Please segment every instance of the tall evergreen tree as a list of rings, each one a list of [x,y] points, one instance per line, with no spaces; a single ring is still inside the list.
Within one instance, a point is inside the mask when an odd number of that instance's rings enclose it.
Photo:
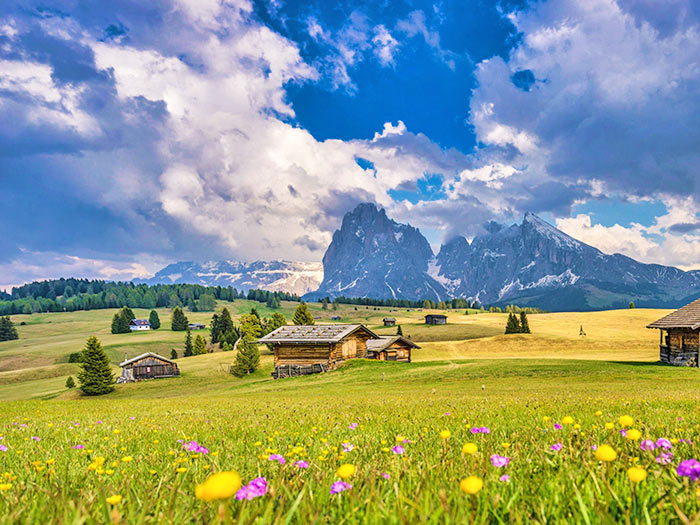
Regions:
[[[184,331],[188,329],[189,322],[183,311],[181,307],[177,306],[172,310],[171,329],[174,331]]]
[[[193,350],[193,355],[201,355],[207,353],[206,342],[203,337],[198,333],[195,338]]]
[[[13,322],[12,321],[9,316],[2,316],[0,319],[0,341],[5,341],[14,340],[18,339],[18,334]]]
[[[76,385],[74,380],[72,376],[69,376],[67,379],[65,384],[66,388],[71,389],[75,388]]]
[[[158,314],[154,309],[150,313],[149,318],[149,322],[151,329],[159,329],[161,325],[160,320]]]
[[[284,326],[288,323],[286,317],[282,314],[278,312],[274,312],[271,317],[267,320],[266,329],[267,333],[271,332],[282,326]]]
[[[122,311],[127,320],[127,323],[132,320],[136,318],[133,312],[129,306],[123,306]]]
[[[505,334],[509,334],[520,333],[520,325],[516,316],[512,312],[508,314],[508,319],[505,330]]]
[[[173,360],[179,359],[178,358],[178,354],[175,348],[172,348],[171,350],[171,354],[170,358]]]
[[[260,356],[258,346],[254,339],[250,335],[245,335],[241,343],[239,344],[232,370],[233,374],[239,377],[255,372],[259,365]]]
[[[219,325],[220,335],[230,331],[234,329],[234,324],[229,311],[227,308],[223,308],[220,315],[219,320]]]
[[[192,342],[191,331],[188,329],[186,334],[184,351],[183,355],[184,357],[188,357],[193,355],[193,346]]]
[[[130,333],[129,323],[130,319],[128,319],[126,314],[125,309],[120,309],[113,317],[111,328],[111,334],[119,334]]]
[[[81,370],[78,375],[78,379],[80,383],[82,392],[87,395],[100,395],[109,393],[114,390],[114,379],[109,360],[99,340],[95,337],[91,335],[87,340],[82,357]]]
[[[398,325],[398,326],[397,330],[396,335],[403,336],[403,332],[401,326],[402,325]]]
[[[527,315],[525,311],[521,311],[520,316],[520,332],[523,333],[531,333],[528,320]]]
[[[306,303],[302,302],[298,306],[295,311],[293,318],[293,323],[296,325],[314,325],[314,319]]]

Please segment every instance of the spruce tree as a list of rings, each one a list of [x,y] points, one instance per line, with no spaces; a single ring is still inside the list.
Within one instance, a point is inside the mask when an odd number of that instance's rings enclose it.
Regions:
[[[398,325],[398,326],[397,330],[396,335],[401,336],[403,336],[403,334],[402,330],[401,325]]]
[[[287,320],[285,316],[279,312],[275,312],[267,321],[266,325],[266,329],[267,333],[271,332],[282,326],[284,326],[287,324]]]
[[[178,354],[175,348],[174,348],[172,349],[171,350],[171,354],[170,358],[173,360],[175,360],[178,358]]]
[[[216,344],[220,342],[219,340],[221,333],[219,323],[219,314],[214,313],[210,325],[210,336],[212,344]]]
[[[520,325],[516,316],[512,312],[508,315],[508,319],[505,330],[505,334],[509,334],[520,333]]]
[[[238,348],[234,363],[232,369],[232,373],[239,377],[255,372],[259,365],[260,356],[257,344],[253,338],[247,335],[246,334]]]
[[[234,324],[232,319],[230,313],[227,308],[223,308],[220,315],[219,320],[219,328],[220,334],[224,334],[234,329]]]
[[[161,325],[160,320],[158,314],[154,309],[150,313],[149,318],[149,322],[151,329],[159,329]]]
[[[111,330],[111,334],[121,334],[130,332],[129,323],[130,319],[127,318],[127,315],[124,309],[120,309],[114,316],[112,321]]]
[[[122,310],[127,320],[127,324],[132,320],[136,318],[132,310],[127,306],[123,306]]]
[[[314,319],[306,303],[302,302],[296,309],[293,318],[293,323],[296,325],[314,325]]]
[[[72,376],[69,376],[67,379],[65,384],[66,388],[71,389],[72,389],[76,386],[75,383],[75,382]]]
[[[630,309],[634,309],[635,307],[635,303],[632,301],[630,301],[629,306]]]
[[[87,395],[100,395],[109,393],[114,390],[114,379],[109,360],[97,337],[91,336],[87,340],[82,357],[81,371],[79,372],[78,377],[83,393]]]
[[[203,337],[198,333],[195,338],[193,351],[194,355],[201,355],[207,353],[206,342]]]
[[[525,312],[526,311],[521,311],[520,314],[520,332],[523,333],[531,333],[527,316]]]
[[[171,329],[174,331],[184,331],[188,329],[189,322],[183,311],[181,307],[177,306],[173,309],[172,315],[171,324]]]
[[[14,325],[9,316],[2,316],[0,319],[0,341],[5,341],[14,340],[18,339],[18,334]]]
[[[186,334],[184,352],[183,356],[188,357],[193,355],[193,346],[192,342],[191,331],[188,329]]]

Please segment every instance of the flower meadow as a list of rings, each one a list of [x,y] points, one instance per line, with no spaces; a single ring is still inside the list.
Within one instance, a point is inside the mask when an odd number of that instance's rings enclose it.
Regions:
[[[597,523],[606,521],[652,523],[693,521],[700,510],[700,418],[695,403],[683,401],[604,400],[498,399],[406,395],[383,400],[367,394],[346,400],[340,395],[277,396],[273,394],[214,398],[168,398],[152,400],[93,400],[4,403],[0,421],[0,523],[164,523],[293,523],[540,522]]]

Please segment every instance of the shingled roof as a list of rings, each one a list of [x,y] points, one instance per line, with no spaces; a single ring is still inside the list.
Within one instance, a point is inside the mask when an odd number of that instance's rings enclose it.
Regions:
[[[648,325],[647,328],[667,329],[672,328],[688,328],[694,330],[700,328],[700,299],[697,300],[666,316]]]
[[[130,359],[128,359],[119,364],[120,367],[123,367],[140,360],[144,358],[150,357],[168,362],[173,364],[177,364],[172,360],[151,352],[147,352],[145,353]]]
[[[289,343],[296,344],[300,343],[323,344],[335,343],[340,341],[349,335],[359,330],[364,331],[374,339],[379,337],[363,325],[359,324],[329,324],[327,325],[305,325],[283,326],[258,340],[260,344]]]
[[[393,336],[380,336],[379,339],[367,340],[367,349],[371,351],[380,351],[385,349],[395,342],[399,340],[408,344],[413,348],[420,348],[420,347],[408,339],[402,336],[395,335]]]

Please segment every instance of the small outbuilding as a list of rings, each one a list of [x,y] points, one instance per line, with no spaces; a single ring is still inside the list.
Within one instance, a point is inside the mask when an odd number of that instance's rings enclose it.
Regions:
[[[131,331],[137,331],[150,330],[151,328],[149,320],[145,319],[132,319],[129,323],[129,327]]]
[[[383,322],[384,326],[395,326],[396,324],[396,319],[392,317],[387,317],[383,319]]]
[[[340,316],[336,315],[331,317],[331,320],[340,320],[341,318]]]
[[[204,324],[198,323],[189,323],[188,325],[188,329],[191,330],[200,330],[205,329],[206,326]]]
[[[258,340],[260,344],[272,345],[274,356],[274,369],[272,376],[276,378],[325,372],[350,359],[367,357],[367,340],[380,338],[362,324],[328,324],[320,325],[282,326]]]
[[[700,298],[678,310],[648,325],[647,328],[659,329],[660,333],[659,343],[660,347],[660,361],[678,366],[698,366],[699,358],[698,354],[700,346]]]
[[[429,314],[425,316],[425,323],[431,325],[443,325],[447,324],[447,316],[442,314]]]
[[[173,360],[166,358],[154,353],[149,352],[140,355],[131,359],[127,359],[119,365],[122,369],[122,375],[117,379],[117,383],[122,383],[150,379],[173,377],[180,376],[179,368]]]
[[[387,361],[398,361],[411,362],[411,353],[413,349],[419,349],[420,347],[408,339],[402,336],[396,335],[392,336],[382,336],[378,339],[367,340],[367,358]]]

